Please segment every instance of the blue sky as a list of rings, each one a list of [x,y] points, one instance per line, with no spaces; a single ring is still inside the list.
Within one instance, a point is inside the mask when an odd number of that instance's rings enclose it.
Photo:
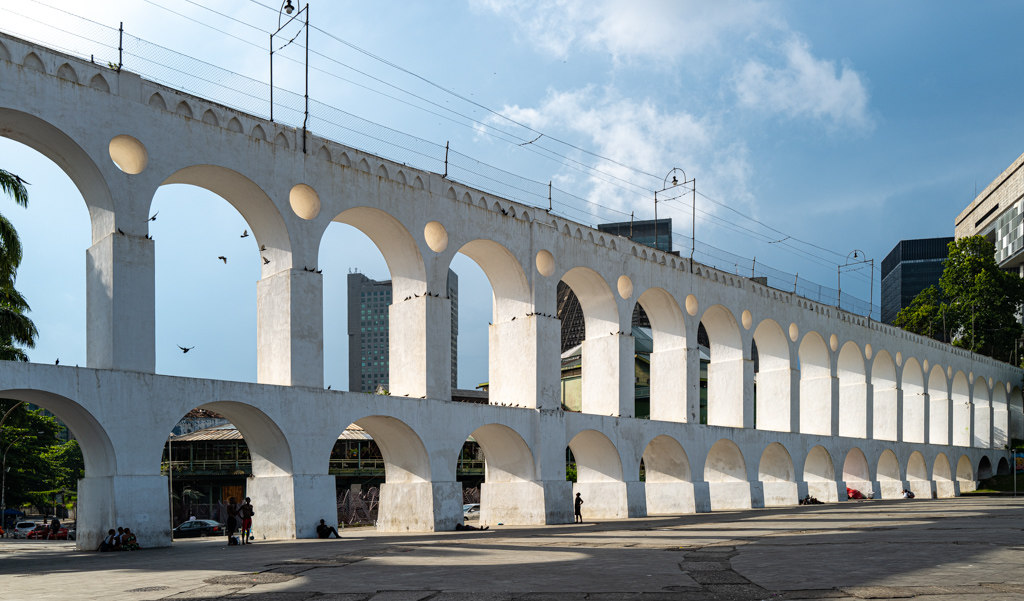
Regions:
[[[484,0],[391,4],[319,1],[310,8],[315,26],[438,85],[433,86],[313,30],[310,47],[331,59],[313,55],[312,66],[350,81],[313,70],[311,97],[348,112],[468,155],[624,213],[651,217],[651,195],[630,193],[596,179],[620,178],[647,192],[674,166],[697,178],[699,191],[737,212],[698,197],[697,240],[828,286],[836,286],[836,263],[856,248],[879,262],[899,239],[952,235],[954,216],[1024,150],[1024,49],[1018,40],[1024,5],[1011,3],[625,2],[566,0],[551,2]],[[260,259],[252,238],[238,239],[246,224],[224,200],[194,187],[162,187],[153,206],[161,212],[151,231],[157,241],[157,368],[160,373],[251,381],[255,379],[255,289]],[[85,364],[84,252],[90,243],[87,211],[71,181],[46,159],[16,143],[0,138],[0,165],[31,182],[31,208],[3,207],[23,237],[26,257],[18,279],[41,333],[32,361]],[[266,33],[277,26],[272,0],[51,2],[46,2],[116,28],[120,20],[134,36],[262,81],[267,79]],[[344,285],[348,269],[357,268],[373,278],[389,277],[383,259],[366,237],[349,227],[333,223],[320,252],[325,281],[325,384],[347,387]],[[462,256],[452,266],[460,274],[460,386],[470,388],[487,379],[487,323],[490,319],[490,288],[480,269]],[[530,139],[543,131],[542,143],[568,158],[546,161],[491,134]],[[283,51],[275,70],[276,84],[301,91],[300,70],[287,61],[302,49],[293,46]],[[72,43],[73,39],[6,13],[0,21],[23,35]],[[689,205],[659,204],[659,216],[673,216],[677,243],[690,235]],[[31,0],[2,9],[50,23],[57,17],[52,9]],[[843,288],[864,299],[870,293],[866,271],[844,276]],[[567,168],[568,159],[600,173]],[[399,103],[351,82],[406,100]],[[583,148],[632,168],[593,158]],[[595,209],[587,224],[610,213]],[[787,246],[767,243],[788,234]],[[197,346],[184,356],[175,345]],[[214,259],[228,253],[227,267]]]

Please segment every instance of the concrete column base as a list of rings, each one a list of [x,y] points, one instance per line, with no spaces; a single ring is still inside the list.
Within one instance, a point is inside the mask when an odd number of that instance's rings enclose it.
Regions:
[[[875,489],[875,482],[855,480],[845,482],[845,487],[861,492],[865,498],[869,498],[869,493],[874,498],[880,498]]]
[[[839,491],[840,487],[838,482],[827,480],[820,480],[818,481],[808,481],[800,484],[806,485],[806,494],[803,496],[809,495],[825,503],[835,503],[841,500],[846,500],[845,489],[844,485],[841,498]]]
[[[584,502],[582,509],[582,514],[585,519],[620,519],[634,517],[643,517],[647,515],[646,498],[643,483],[639,482],[578,482],[573,484],[573,500],[576,493],[580,493]]]
[[[924,480],[911,480],[908,482],[909,486],[909,490],[915,494],[915,498],[920,499],[931,499],[935,498],[935,482]]]
[[[385,482],[382,486],[377,525],[378,530],[392,532],[425,532],[454,530],[456,525],[463,523],[462,498],[462,485],[458,482],[414,482],[392,483]]]
[[[120,526],[129,527],[138,539],[140,546],[148,548],[169,546],[171,542],[170,509],[168,502],[168,479],[163,476],[110,476],[80,479],[78,485],[79,511],[76,517],[76,549],[93,552],[99,546],[109,529]]]
[[[547,480],[540,483],[544,490],[545,518],[547,524],[556,524],[573,523],[574,519],[573,490],[573,483],[566,480]]]
[[[764,504],[765,507],[773,507],[797,505],[800,499],[799,492],[799,488],[796,482],[784,481],[762,481]]]
[[[735,509],[748,509],[752,508],[751,490],[751,483],[747,482],[708,482],[711,507],[713,511]]]
[[[668,515],[697,513],[699,504],[704,507],[703,511],[710,511],[710,503],[706,486],[696,490],[695,484],[706,484],[683,481],[675,482],[645,482],[645,492],[648,515]],[[703,492],[703,497],[698,504],[698,495]]]
[[[935,481],[935,498],[954,498],[959,496],[959,487],[957,481],[944,480]]]
[[[875,482],[877,483],[881,499],[897,499],[902,498],[902,491],[905,489],[909,489],[909,485],[907,481],[888,480]]]
[[[978,481],[970,480],[958,480],[959,489],[960,493],[971,492],[977,490]]]
[[[278,476],[258,476],[248,480],[246,489],[254,507],[253,534],[258,539],[277,539],[316,538],[316,527],[322,518],[328,524],[337,526],[337,506],[334,477],[326,475],[282,475]]]
[[[543,525],[547,523],[547,507],[545,501],[545,491],[541,483],[528,481],[504,482],[492,483],[486,482],[481,485],[481,508],[480,525]]]

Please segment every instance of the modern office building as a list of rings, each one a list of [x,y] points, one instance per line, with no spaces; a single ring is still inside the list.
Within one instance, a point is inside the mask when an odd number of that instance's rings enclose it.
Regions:
[[[379,388],[389,389],[389,307],[392,302],[392,281],[375,281],[360,273],[349,273],[348,278],[349,388],[352,392],[373,392]],[[447,291],[451,304],[451,376],[452,388],[456,389],[457,377],[458,301],[458,275],[448,269]]]
[[[881,322],[892,324],[900,310],[908,306],[921,291],[933,285],[938,286],[944,267],[944,262],[948,255],[948,244],[955,239],[950,237],[909,240],[900,240],[881,263]]]
[[[672,218],[654,220],[634,221],[600,224],[596,228],[601,231],[628,238],[636,242],[664,252],[673,252],[672,235]]]
[[[955,239],[977,235],[982,235],[989,239],[995,246],[996,259],[1001,268],[1014,270],[1024,277],[1024,216],[1024,155],[1021,155],[980,193],[955,219]]]

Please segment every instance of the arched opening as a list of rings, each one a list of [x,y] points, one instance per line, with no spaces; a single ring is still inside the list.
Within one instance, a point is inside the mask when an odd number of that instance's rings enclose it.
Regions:
[[[933,485],[928,476],[928,469],[923,455],[918,451],[913,451],[907,462],[906,476],[910,490],[914,493],[917,498],[934,498],[934,492]]]
[[[809,451],[804,463],[803,478],[807,484],[809,495],[823,502],[837,502],[839,498],[833,461],[828,451],[820,445],[814,447]]]
[[[684,449],[676,439],[666,435],[661,435],[652,439],[645,448],[642,458],[644,473],[645,491],[648,514],[671,514],[692,513],[709,510],[702,501],[699,507],[694,496],[690,463]]]
[[[422,256],[414,238],[396,218],[375,208],[354,207],[337,214],[324,232],[319,248],[317,268],[323,271],[323,297],[324,383],[331,387],[366,393],[385,392],[398,396],[424,397],[427,393],[425,371],[430,368],[447,370],[451,362],[450,347],[435,342],[427,354],[424,337],[426,304],[446,301],[451,290],[430,290],[442,297],[427,297],[427,278]],[[457,321],[452,324],[452,336],[457,336]],[[314,273],[303,272],[303,276],[320,277]],[[348,257],[360,257],[354,265]]]
[[[962,455],[958,461],[956,472],[956,477],[959,487],[959,493],[967,492],[975,490],[977,486],[975,475],[971,461],[966,455]]]
[[[486,296],[487,287],[491,290],[490,313],[486,313],[486,303],[464,304],[458,314],[458,340],[467,342],[466,352],[459,353],[458,361],[460,378],[466,383],[461,388],[473,388],[482,382],[487,381],[488,403],[497,405],[535,407],[539,396],[536,352],[528,352],[522,345],[524,340],[535,340],[539,328],[552,326],[546,319],[533,312],[529,285],[523,267],[515,256],[501,244],[487,240],[474,240],[462,246],[452,261],[451,268],[460,284],[477,296]],[[487,360],[483,366],[479,364],[481,359]]]
[[[20,389],[0,391],[0,416],[13,409],[5,423],[5,430],[10,433],[3,443],[5,454],[3,460],[5,500],[7,508],[17,510],[25,493],[31,493],[40,474],[23,463],[36,458],[37,445],[25,450],[23,443],[40,444],[44,438],[56,445],[59,439],[66,439],[69,443],[62,445],[68,454],[66,464],[71,475],[64,482],[52,481],[65,489],[61,493],[68,499],[74,499],[73,503],[65,501],[65,507],[73,511],[68,517],[73,517],[76,527],[76,548],[80,550],[95,550],[111,524],[115,523],[116,512],[114,487],[123,483],[114,481],[116,473],[116,457],[110,435],[89,410],[69,398],[45,391]],[[156,525],[150,529],[145,529],[145,535],[150,537],[147,547],[159,545],[167,538],[166,525]],[[38,414],[39,408],[51,414],[59,421],[53,423]],[[60,432],[61,423],[68,432]],[[81,464],[76,457],[78,452],[81,456]],[[80,470],[81,478],[74,478]],[[14,408],[19,401],[24,403]]]
[[[722,439],[714,444],[709,451],[705,464],[704,479],[709,485],[712,510],[735,509],[749,509],[752,505],[746,463],[738,446],[732,440]]]
[[[897,416],[898,407],[897,396],[897,380],[894,362],[890,354],[883,349],[875,355],[872,365],[871,376],[873,395],[873,405],[872,438],[893,441],[898,439],[897,425],[898,421]]]
[[[745,385],[753,383],[752,362],[749,375],[746,373],[747,365],[738,323],[732,313],[722,305],[713,305],[705,311],[700,321],[708,335],[710,356],[707,368],[707,424],[741,428],[753,425],[752,390],[748,391]],[[744,407],[749,399],[751,407]]]
[[[1007,475],[1011,474],[1010,469],[1009,461],[1005,457],[1001,457],[998,462],[997,466],[996,475],[998,476]]]
[[[903,392],[903,441],[923,444],[926,440],[925,421],[926,411],[926,400],[922,370],[920,363],[912,357],[907,359],[902,371],[901,385]]]
[[[832,435],[832,381],[829,354],[825,341],[817,332],[811,331],[804,335],[798,351],[800,370],[800,431],[804,433],[827,435]]]
[[[972,411],[970,388],[966,375],[962,371],[958,371],[954,376],[950,394],[952,429],[952,445],[966,447],[971,446],[972,440],[971,423]]]
[[[799,501],[793,461],[787,449],[781,443],[770,443],[762,454],[759,465],[759,479],[763,487],[764,503],[765,507],[795,505]]]
[[[983,456],[979,461],[977,476],[979,482],[994,476],[991,460],[987,456]]]
[[[546,514],[543,488],[536,480],[534,457],[527,443],[515,430],[501,424],[488,424],[476,429],[469,438],[478,444],[482,453],[485,467],[484,480],[480,488],[480,525],[486,525],[502,523],[510,525],[545,524]]]
[[[586,518],[622,518],[629,517],[626,485],[623,479],[623,470],[620,456],[612,441],[604,434],[595,430],[584,430],[573,437],[569,443],[569,450],[575,461],[576,473],[576,480],[573,486],[573,494],[580,494],[584,501],[583,514]]]
[[[998,449],[1005,449],[1009,443],[1009,411],[1006,387],[1005,383],[997,381],[993,386],[992,395],[992,441],[991,448]]]
[[[666,421],[699,423],[699,399],[687,388],[688,375],[699,368],[699,351],[688,351],[683,313],[674,297],[662,288],[650,288],[640,295],[635,306],[632,321],[633,334],[635,341],[635,404],[637,417],[649,415],[651,419]]]
[[[935,458],[932,469],[932,479],[935,485],[935,493],[937,498],[952,498],[956,496],[956,490],[950,463],[947,456],[943,453],[939,453]]]
[[[265,308],[267,288],[275,278],[286,277],[290,263],[290,244],[284,221],[271,199],[256,183],[232,169],[210,165],[196,165],[179,170],[165,180],[152,199],[149,214],[157,219],[148,223],[154,253],[157,372],[170,375],[253,382],[291,383],[282,379],[265,378],[265,358],[257,354],[263,343],[275,343],[273,352],[280,354],[287,341],[263,339],[269,325],[264,318],[281,319],[280,305]],[[255,295],[251,285],[257,280]]]
[[[901,476],[901,470],[897,456],[892,450],[886,449],[880,456],[877,468],[877,477],[880,487],[881,498],[885,499],[896,498],[902,498],[903,484]]]
[[[859,491],[866,497],[873,492],[873,486],[868,463],[864,454],[859,448],[854,447],[847,454],[843,466],[843,479],[846,483],[847,488]]]
[[[625,332],[619,321],[617,306],[611,287],[598,273],[588,268],[576,267],[562,275],[558,299],[557,316],[562,320],[561,335],[562,404],[568,410],[601,415],[632,416],[634,409],[634,368],[635,342],[630,332]]]
[[[949,420],[950,408],[948,385],[944,369],[938,365],[934,365],[929,373],[928,380],[929,409],[928,418],[929,427],[928,444],[950,444],[949,429],[950,424]]]
[[[837,372],[839,383],[839,435],[848,437],[863,438],[867,437],[867,396],[866,375],[863,355],[859,346],[851,341],[847,341],[840,350],[837,365]]]
[[[169,490],[170,517],[174,540],[207,536],[222,537],[237,533],[240,539],[243,528],[240,515],[234,522],[230,519],[248,496],[261,519],[254,521],[250,534],[257,540],[294,538],[296,534],[295,499],[281,491],[291,489],[289,481],[293,472],[291,449],[285,436],[276,423],[264,412],[248,404],[235,401],[217,401],[191,409],[172,427],[161,451],[161,474],[168,478],[164,491]]]
[[[1014,386],[1011,391],[1008,401],[1009,411],[1009,437],[1011,440],[1015,439],[1024,439],[1024,399],[1022,399],[1022,390],[1020,386]]]
[[[755,394],[755,413],[757,417],[756,427],[763,430],[784,431],[792,431],[798,429],[792,420],[793,372],[790,363],[789,343],[780,325],[771,319],[766,319],[760,323],[754,331],[752,344],[756,345],[757,359],[754,390]]]
[[[973,407],[973,421],[971,446],[978,448],[991,448],[992,428],[992,423],[991,419],[992,413],[991,395],[986,378],[976,377],[971,392],[971,398],[970,402]]]

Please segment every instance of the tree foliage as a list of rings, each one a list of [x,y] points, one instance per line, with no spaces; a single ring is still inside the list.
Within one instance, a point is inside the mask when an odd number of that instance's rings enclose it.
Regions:
[[[1016,318],[1024,302],[1024,281],[1015,273],[1001,270],[995,260],[993,245],[980,235],[951,242],[938,289],[932,286],[922,291],[909,306],[901,310],[894,321],[895,325],[919,334],[951,342],[956,346],[1005,361],[1012,359],[1024,329]]]
[[[38,332],[28,314],[30,307],[26,300],[15,288],[16,273],[22,259],[22,248],[20,240],[15,229],[8,219],[0,214],[0,360],[28,361],[24,348],[33,348]],[[0,168],[0,189],[12,198],[16,204],[26,208],[28,204],[28,194],[25,181],[18,176]]]
[[[63,441],[63,427],[54,417],[46,415],[43,409],[30,409],[28,404],[22,403],[15,408],[0,428],[0,454],[5,452],[7,472],[5,480],[7,506],[14,507],[25,505],[49,506],[53,504],[55,492],[64,489],[71,491],[77,490],[77,480],[84,476],[84,461],[77,440]],[[6,414],[18,401],[0,400],[0,415]]]

